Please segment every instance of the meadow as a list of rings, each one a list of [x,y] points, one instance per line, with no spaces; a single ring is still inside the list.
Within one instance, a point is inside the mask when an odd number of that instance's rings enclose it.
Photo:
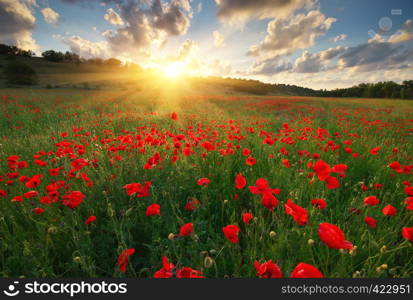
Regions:
[[[411,277],[413,273],[413,102],[400,100],[312,98],[307,97],[232,95],[207,90],[189,93],[169,91],[147,93],[124,90],[87,91],[83,90],[2,89],[0,96],[0,271],[1,277],[243,277]]]

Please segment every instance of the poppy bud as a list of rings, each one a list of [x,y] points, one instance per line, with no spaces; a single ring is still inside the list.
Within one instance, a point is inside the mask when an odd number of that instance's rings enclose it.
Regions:
[[[308,241],[308,245],[310,245],[310,246],[314,244],[314,240],[313,239],[309,239]]]
[[[360,277],[361,273],[360,271],[355,271],[357,272],[354,272],[352,277],[355,278],[356,278]]]
[[[174,233],[170,233],[168,236],[168,239],[172,241],[173,239],[174,241],[175,235]]]
[[[387,246],[385,245],[383,245],[380,250],[381,253],[383,253],[387,250]]]
[[[269,234],[271,238],[274,238],[276,236],[276,232],[272,231],[269,233]]]
[[[212,249],[208,252],[211,252],[209,253],[213,255],[217,253],[218,252],[214,249]]]
[[[48,228],[48,233],[53,234],[57,232],[58,230],[58,228],[54,226],[52,226]]]
[[[214,261],[211,257],[207,256],[206,256],[204,260],[204,267],[208,269],[209,268],[213,266],[214,262]]]
[[[81,261],[81,257],[77,256],[73,258],[73,261],[77,263],[80,263]]]

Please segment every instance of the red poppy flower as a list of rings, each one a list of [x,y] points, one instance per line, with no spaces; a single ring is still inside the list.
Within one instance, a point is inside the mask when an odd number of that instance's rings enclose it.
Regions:
[[[183,268],[176,270],[176,277],[179,278],[204,278],[201,271],[195,270],[189,267],[183,267]]]
[[[320,223],[318,229],[318,234],[321,241],[325,243],[328,247],[335,249],[352,249],[354,245],[350,242],[346,240],[344,234],[339,227],[333,224],[327,223]]]
[[[31,188],[32,189],[37,187],[41,183],[41,179],[42,175],[34,175],[30,180],[25,183],[25,185],[27,188]]]
[[[312,167],[313,170],[316,174],[319,180],[324,181],[330,175],[331,171],[330,165],[325,162],[321,160],[318,160]]]
[[[406,209],[409,210],[413,210],[413,197],[407,197],[404,202],[406,205]]]
[[[288,159],[282,159],[281,161],[284,166],[284,167],[289,168],[291,167],[291,165]]]
[[[269,189],[269,185],[267,180],[263,178],[256,179],[255,186],[249,186],[250,192],[253,194],[261,194],[265,192]]]
[[[147,207],[146,213],[146,216],[160,215],[160,205],[154,203]]]
[[[194,210],[200,205],[200,201],[198,199],[194,198],[193,198],[189,200],[185,205],[184,209],[190,211]]]
[[[376,147],[372,149],[371,148],[370,153],[373,155],[377,155],[380,149],[380,147]]]
[[[413,186],[405,186],[404,191],[407,196],[413,196]]]
[[[249,149],[245,148],[242,150],[242,154],[245,156],[249,156],[251,153],[251,151]]]
[[[269,191],[262,193],[262,196],[261,201],[263,206],[270,210],[271,210],[278,205],[278,199]]]
[[[222,228],[222,229],[225,236],[231,243],[235,243],[234,244],[238,242],[238,235],[240,231],[239,227],[235,225],[228,225]]]
[[[340,187],[340,184],[337,178],[336,177],[328,176],[325,180],[327,189],[334,189]]]
[[[7,196],[7,191],[3,190],[0,189],[0,197],[3,197]]]
[[[59,168],[53,168],[49,170],[49,174],[52,176],[57,176],[59,173]]]
[[[16,196],[12,198],[11,201],[12,202],[22,202],[23,200],[23,196]]]
[[[370,206],[374,206],[378,204],[379,204],[379,199],[375,196],[369,196],[364,198],[364,204],[365,206],[369,205]]]
[[[257,272],[256,275],[261,278],[282,278],[282,272],[279,266],[270,260],[261,264],[256,260],[254,262],[254,266]]]
[[[293,278],[323,278],[323,274],[315,267],[311,265],[301,262],[294,269],[291,274],[292,279]]]
[[[241,174],[243,173],[240,173],[236,175],[235,182],[235,187],[238,189],[242,189],[246,186],[246,182],[247,184],[245,177]]]
[[[163,256],[162,261],[163,267],[159,270],[155,272],[154,277],[155,278],[171,278],[173,275],[172,270],[174,269],[174,265],[171,263],[169,263],[168,258],[165,256]]]
[[[396,216],[397,214],[397,210],[394,206],[390,205],[385,206],[382,210],[382,213],[387,216]]]
[[[396,171],[401,169],[401,164],[399,162],[395,161],[391,163],[387,166],[390,167],[392,169]]]
[[[291,199],[288,199],[286,204],[284,205],[285,211],[287,214],[291,215],[294,220],[298,225],[302,226],[307,224],[308,222],[308,214],[306,209],[295,204],[293,202]]]
[[[197,182],[198,185],[201,186],[208,186],[210,183],[210,179],[206,178],[200,178]]]
[[[36,191],[30,191],[25,193],[24,192],[24,197],[27,198],[33,198],[37,196],[38,194],[38,192]]]
[[[96,216],[91,216],[87,218],[84,223],[87,225],[95,221],[96,220]]]
[[[71,191],[63,195],[63,199],[62,201],[63,205],[64,205],[70,208],[74,209],[82,203],[86,196],[81,192],[79,191]]]
[[[325,199],[312,199],[311,202],[311,204],[317,208],[317,209],[322,210],[326,208],[327,204]]]
[[[372,228],[376,228],[377,226],[377,221],[373,218],[369,216],[366,216],[364,220],[364,221],[368,226]]]
[[[38,215],[43,213],[45,210],[42,208],[34,208],[33,211],[35,213]]]
[[[337,173],[341,175],[344,175],[346,171],[348,168],[349,167],[345,164],[336,164],[338,165],[334,165],[331,170],[332,172]]]
[[[132,196],[136,195],[138,197],[145,197],[149,196],[149,189],[151,185],[151,183],[152,182],[148,181],[144,183],[146,184],[144,185],[143,185],[139,183],[134,183],[126,184],[124,187],[126,190],[128,196]]]
[[[409,227],[403,227],[402,230],[402,236],[407,240],[413,243],[413,227],[407,228]]]
[[[135,249],[133,248],[129,248],[131,249],[123,250],[121,253],[118,258],[117,262],[119,271],[124,272],[126,272],[126,267],[130,256],[135,253]]]
[[[249,223],[253,217],[253,214],[251,213],[244,213],[242,217],[243,218],[243,222],[246,224],[250,224]]]
[[[256,159],[251,156],[249,156],[246,160],[246,164],[250,166],[252,166],[256,164]]]
[[[180,236],[183,237],[190,235],[193,231],[193,223],[189,223],[182,225],[180,229]]]
[[[178,119],[178,114],[175,112],[174,111],[171,115],[171,119],[177,121]]]

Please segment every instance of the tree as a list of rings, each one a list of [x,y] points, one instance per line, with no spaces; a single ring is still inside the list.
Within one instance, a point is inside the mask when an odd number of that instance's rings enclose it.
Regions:
[[[32,67],[27,64],[20,62],[16,61],[7,65],[7,66],[4,71],[4,74],[6,79],[8,83],[12,84],[31,85],[37,83],[37,76],[35,71]]]
[[[44,58],[46,60],[54,62],[63,62],[65,57],[63,53],[61,52],[57,52],[53,50],[47,50],[42,53],[42,55]]]

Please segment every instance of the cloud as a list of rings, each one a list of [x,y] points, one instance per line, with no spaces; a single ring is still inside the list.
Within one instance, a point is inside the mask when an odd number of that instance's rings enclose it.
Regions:
[[[319,11],[314,10],[304,14],[299,14],[287,20],[275,19],[268,23],[267,28],[267,34],[263,41],[259,45],[255,45],[251,47],[247,54],[251,56],[260,56],[265,54],[269,57],[273,57],[289,55],[295,52],[296,50],[308,48],[313,46],[317,37],[325,34],[336,20],[333,18],[328,18]]]
[[[189,27],[190,23],[190,18],[187,14],[191,12],[191,8],[189,0],[173,0],[168,3],[162,3],[161,0],[154,0],[152,6],[151,14],[152,16],[152,23],[156,29],[162,30],[171,35],[182,35],[186,33]]]
[[[120,26],[124,25],[124,23],[122,19],[118,13],[116,12],[111,8],[107,9],[105,16],[104,14],[104,19],[110,23],[110,24],[115,25],[120,25]]]
[[[88,40],[84,39],[79,36],[73,36],[67,39],[63,39],[62,41],[69,46],[71,51],[77,54],[86,59],[98,57],[103,58],[107,58],[111,56],[109,48],[108,43],[104,41],[100,42],[92,42]]]
[[[413,21],[410,19],[406,21],[403,26],[402,29],[399,30],[388,39],[388,42],[393,43],[400,43],[409,41],[413,40]]]
[[[262,61],[254,64],[252,67],[247,73],[253,75],[271,75],[292,70],[293,66],[290,62],[286,61],[281,61],[280,63],[278,59],[267,59],[269,60]]]
[[[225,37],[218,31],[214,31],[213,33],[214,45],[216,48],[220,48],[225,46]]]
[[[192,40],[188,39],[182,43],[182,44],[179,49],[179,54],[177,58],[177,60],[179,60],[181,61],[186,59],[190,57],[194,52],[197,48],[198,46],[196,42]]]
[[[337,42],[345,40],[348,37],[347,34],[341,34],[339,35],[338,35],[330,39],[330,41],[337,43]]]
[[[45,22],[56,25],[59,19],[59,13],[50,8],[43,8],[41,11],[42,14],[44,18]]]
[[[296,59],[294,68],[294,72],[299,73],[315,73],[331,69],[331,66],[329,66],[330,61],[346,51],[348,48],[341,46],[337,46],[339,47],[332,48],[322,51],[313,54],[305,50],[300,57]]]
[[[190,20],[192,17],[192,9],[189,0],[172,0],[168,2],[163,2],[159,0],[136,1],[130,0],[128,1],[121,1],[117,3],[120,10],[119,18],[123,21],[123,26],[115,30],[106,31],[104,34],[113,52],[134,57],[148,56],[150,46],[157,43],[161,45],[165,44],[168,37],[175,36],[184,35],[187,31],[190,25]]]
[[[348,47],[338,58],[338,68],[352,68],[358,72],[365,72],[375,70],[395,69],[402,68],[413,61],[413,48],[402,45],[393,44],[389,42],[372,42],[352,47]]]
[[[36,19],[32,12],[32,8],[37,5],[35,0],[0,0],[0,18],[1,22],[0,37],[0,42],[12,45],[15,45],[26,50],[35,50],[39,48],[32,36],[32,32],[35,26]]]
[[[215,0],[219,11],[217,12],[219,19],[223,22],[227,22],[231,23],[242,22],[252,19],[276,18],[281,19],[286,18],[296,11],[300,9],[313,7],[316,1],[312,0],[253,0],[255,1],[247,0]]]

